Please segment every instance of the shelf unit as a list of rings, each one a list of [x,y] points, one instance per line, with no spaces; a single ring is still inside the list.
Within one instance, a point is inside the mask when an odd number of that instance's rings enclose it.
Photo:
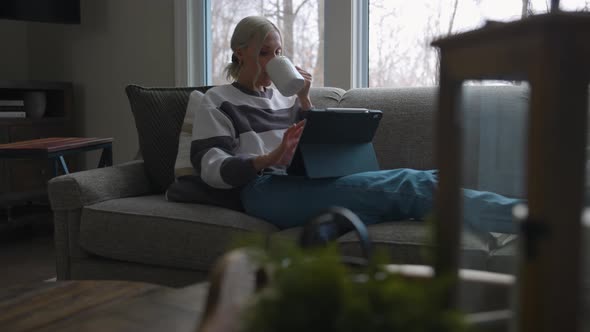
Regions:
[[[0,100],[24,100],[26,92],[37,91],[45,92],[46,104],[44,116],[38,119],[26,118],[0,118],[0,144],[40,138],[74,136],[72,119],[73,109],[73,88],[70,82],[30,81],[18,81],[0,80]],[[46,192],[47,182],[54,174],[54,166],[52,162],[43,160],[0,160],[0,207],[9,207],[20,201],[25,202],[39,199],[39,192]]]

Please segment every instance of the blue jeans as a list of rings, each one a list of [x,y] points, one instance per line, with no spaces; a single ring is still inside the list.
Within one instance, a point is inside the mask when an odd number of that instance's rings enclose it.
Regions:
[[[409,169],[396,169],[354,174],[338,178],[320,179],[271,175],[264,175],[255,179],[242,189],[241,194],[242,202],[247,213],[266,220],[281,228],[288,228],[302,225],[329,207],[338,206],[350,209],[367,225],[387,221],[414,219],[421,220],[432,212],[434,191],[437,181],[436,171],[425,171]],[[463,189],[464,221],[468,226],[481,231],[490,231],[508,233],[514,233],[516,228],[512,221],[512,207],[522,200],[505,197],[491,192]]]

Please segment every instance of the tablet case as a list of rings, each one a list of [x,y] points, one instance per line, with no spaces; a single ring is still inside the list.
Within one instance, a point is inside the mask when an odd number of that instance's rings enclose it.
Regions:
[[[287,170],[287,175],[304,176],[310,178],[323,178],[338,177],[363,172],[380,170],[372,142],[373,138],[382,116],[382,112],[377,110],[355,109],[326,109],[324,110],[309,110],[307,116],[307,123],[292,161]]]

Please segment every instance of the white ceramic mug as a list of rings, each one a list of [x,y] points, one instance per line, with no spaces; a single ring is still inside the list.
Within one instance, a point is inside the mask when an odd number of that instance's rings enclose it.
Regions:
[[[276,56],[267,63],[266,70],[277,89],[285,96],[291,96],[296,94],[305,85],[305,80],[288,58],[284,56]]]

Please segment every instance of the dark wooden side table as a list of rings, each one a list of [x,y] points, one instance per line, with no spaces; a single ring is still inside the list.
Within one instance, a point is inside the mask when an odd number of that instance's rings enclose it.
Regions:
[[[69,174],[69,170],[63,156],[93,150],[102,149],[102,152],[98,167],[112,166],[112,146],[113,138],[94,138],[72,137],[51,137],[17,142],[5,144],[0,144],[0,159],[4,158],[17,159],[50,159],[54,160],[54,166],[55,176],[59,175],[59,170],[60,166],[65,174]]]
[[[57,176],[61,173],[66,174],[70,172],[66,162],[63,156],[94,150],[102,149],[102,152],[98,167],[112,166],[112,146],[113,138],[56,137],[46,138],[14,142],[6,144],[0,144],[0,159],[21,159],[53,160],[53,176]],[[44,202],[47,200],[47,194],[46,185],[41,184],[44,188],[38,190],[22,191],[11,191],[4,193],[0,193],[0,206],[4,210],[0,215],[2,216],[0,225],[9,224],[13,221],[19,224],[26,223],[39,218],[40,214],[31,212],[35,209],[29,206],[32,202]],[[21,207],[20,212],[17,207]],[[44,215],[41,211],[40,215]],[[43,206],[43,203],[38,206]]]

